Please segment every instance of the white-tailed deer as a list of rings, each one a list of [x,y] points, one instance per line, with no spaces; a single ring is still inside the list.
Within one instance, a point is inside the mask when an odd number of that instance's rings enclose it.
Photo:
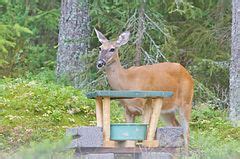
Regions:
[[[146,65],[138,67],[132,67],[128,69],[124,69],[121,65],[119,58],[118,52],[118,48],[128,42],[130,34],[130,32],[125,32],[120,35],[116,41],[110,41],[99,31],[95,30],[98,38],[102,45],[99,47],[100,51],[99,58],[97,62],[97,68],[100,69],[104,68],[107,76],[108,81],[113,90],[134,90],[157,91],[170,91],[174,93],[173,97],[164,99],[161,111],[161,115],[165,121],[169,124],[173,126],[177,126],[181,125],[184,131],[184,138],[185,146],[188,147],[189,137],[189,122],[191,114],[192,107],[193,89],[193,80],[191,76],[185,68],[181,65],[177,63],[173,63],[167,62],[150,65]],[[125,99],[120,100],[121,104],[125,107],[126,119],[127,122],[133,122],[136,115],[143,115],[143,122],[149,123],[151,108],[150,106],[154,99],[150,100],[136,98],[133,99]],[[179,111],[180,125],[175,116],[176,109]]]

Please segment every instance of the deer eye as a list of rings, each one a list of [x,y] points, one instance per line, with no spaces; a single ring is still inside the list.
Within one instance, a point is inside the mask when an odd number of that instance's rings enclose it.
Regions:
[[[113,52],[116,50],[113,48],[112,48],[108,51]]]

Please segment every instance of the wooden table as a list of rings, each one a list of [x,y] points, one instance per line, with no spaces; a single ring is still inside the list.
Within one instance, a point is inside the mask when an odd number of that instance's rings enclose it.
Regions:
[[[108,90],[104,91],[99,91],[91,92],[87,94],[87,97],[91,99],[96,99],[96,112],[97,126],[102,127],[103,127],[103,136],[104,140],[103,145],[105,147],[116,147],[116,142],[110,140],[110,100],[113,99],[122,99],[139,98],[154,99],[154,102],[152,102],[153,111],[152,112],[148,130],[147,135],[147,139],[143,141],[143,145],[146,147],[158,147],[159,145],[159,141],[155,140],[154,139],[157,126],[159,118],[162,105],[162,102],[163,98],[171,97],[173,94],[172,92],[154,91],[111,91]]]

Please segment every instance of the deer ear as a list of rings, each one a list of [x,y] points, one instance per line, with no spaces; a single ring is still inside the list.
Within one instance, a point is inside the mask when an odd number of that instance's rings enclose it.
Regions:
[[[94,29],[97,35],[98,39],[101,43],[103,43],[109,40],[100,32],[95,28]]]
[[[119,36],[117,41],[116,42],[116,43],[118,47],[124,45],[129,41],[130,33],[129,31],[126,31],[124,32]]]

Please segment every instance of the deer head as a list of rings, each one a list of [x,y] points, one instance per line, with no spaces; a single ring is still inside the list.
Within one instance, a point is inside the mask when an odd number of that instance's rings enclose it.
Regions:
[[[98,69],[105,68],[103,67],[114,62],[118,56],[118,48],[123,45],[127,43],[129,39],[130,33],[129,31],[124,32],[120,35],[116,41],[109,41],[102,33],[95,29],[95,31],[97,35],[98,39],[102,45],[100,46],[99,47],[99,57],[96,65]]]

